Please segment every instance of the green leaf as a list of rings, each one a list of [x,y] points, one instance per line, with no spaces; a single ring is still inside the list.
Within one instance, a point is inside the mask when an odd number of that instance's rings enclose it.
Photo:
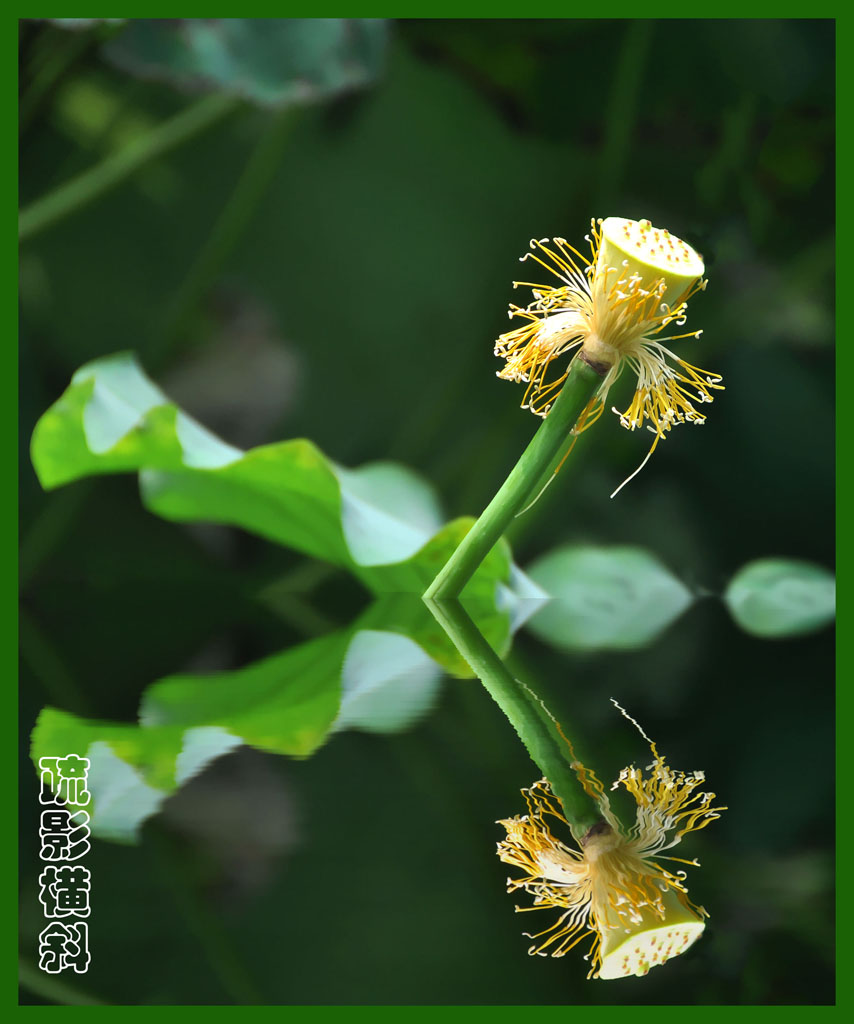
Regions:
[[[40,481],[46,490],[92,474],[135,470],[142,464],[176,468],[204,463],[224,465],[240,457],[241,453],[220,441],[178,411],[144,374],[131,354],[123,353],[86,364],[74,374],[70,385],[60,398],[38,421],[32,439],[32,460]],[[186,449],[181,439],[186,434]]]
[[[245,452],[226,444],[172,404],[164,393],[145,375],[132,354],[124,353],[90,362],[76,372],[67,390],[37,423],[32,440],[32,460],[41,483],[46,489],[93,474],[139,471],[143,504],[162,517],[181,522],[210,522],[240,527],[270,540],[352,571],[372,592],[423,592],[473,523],[472,519],[458,519],[438,529],[442,517],[432,488],[409,469],[384,461],[349,471],[335,464],[308,440],[293,440],[262,446]],[[509,548],[503,540],[489,555],[465,592],[469,596],[493,602],[497,583],[507,583],[511,593],[525,590],[525,577],[511,566]]]
[[[835,575],[825,568],[805,561],[768,558],[752,562],[742,568],[732,579],[724,594],[724,600],[734,619],[746,631],[759,637],[775,637],[794,636],[814,631],[832,622],[835,616]]]
[[[381,70],[386,40],[385,21],[373,19],[295,18],[245,19],[227,18],[219,19],[134,19],[104,48],[105,55],[120,68],[145,78],[165,80],[182,89],[215,90],[235,94],[258,104],[278,107],[317,100],[372,83]]]
[[[426,539],[438,531],[442,524],[442,514],[433,488],[405,466],[389,462],[377,462],[352,470],[335,467],[342,494],[342,524],[350,551],[355,561],[364,566],[376,565],[406,559],[421,547]],[[385,509],[394,509],[395,515],[389,514]]]
[[[379,566],[356,566],[354,572],[374,594],[397,593],[422,594],[448,560],[475,522],[474,517],[461,517],[448,523],[408,560],[394,564]],[[495,600],[496,584],[506,580],[509,588],[516,583],[511,570],[515,569],[516,578],[521,577],[521,571],[512,566],[509,546],[503,538],[485,559],[464,591],[465,597],[492,604]]]
[[[649,552],[635,547],[598,547],[568,544],[537,560],[528,571],[530,578],[553,598],[534,614],[529,623],[530,630],[543,639],[560,647],[576,650],[631,649],[647,644],[672,623],[693,601],[692,593]]]

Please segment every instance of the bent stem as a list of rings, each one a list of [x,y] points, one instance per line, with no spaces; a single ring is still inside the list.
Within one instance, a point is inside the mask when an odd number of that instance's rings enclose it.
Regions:
[[[507,717],[534,761],[548,781],[576,838],[580,842],[592,826],[601,821],[602,816],[597,803],[583,788],[572,767],[576,757],[560,726],[533,690],[524,683],[516,680],[484,637],[458,600],[433,600],[425,597],[424,602],[469,666]]]
[[[569,437],[573,427],[601,384],[606,367],[596,368],[579,356],[572,360],[566,381],[558,397],[528,446],[493,499],[423,595],[429,599],[447,599],[457,597],[483,560],[502,535],[514,517],[534,495],[534,488]]]

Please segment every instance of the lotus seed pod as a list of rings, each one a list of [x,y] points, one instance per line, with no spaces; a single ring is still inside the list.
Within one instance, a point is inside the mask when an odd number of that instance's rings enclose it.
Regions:
[[[600,224],[601,244],[599,249],[596,277],[609,291],[617,281],[628,283],[634,277],[640,278],[639,287],[649,290],[659,281],[664,280],[665,288],[661,300],[674,309],[688,290],[703,275],[704,265],[701,256],[689,245],[666,230],[653,227],[648,220],[635,221],[617,217],[609,217]]]

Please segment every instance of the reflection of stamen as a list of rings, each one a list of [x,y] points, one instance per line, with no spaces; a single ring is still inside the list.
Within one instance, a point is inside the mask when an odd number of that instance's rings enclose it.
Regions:
[[[532,941],[529,954],[562,957],[587,936],[593,938],[586,959],[591,959],[590,977],[612,978],[642,973],[687,949],[702,933],[706,912],[688,899],[684,870],[670,871],[660,863],[663,859],[697,867],[697,861],[662,855],[687,833],[706,827],[725,807],[711,807],[715,794],[696,791],[704,780],[703,772],[674,772],[636,721],[614,701],[621,713],[634,724],[649,744],[654,760],[645,773],[631,765],[623,770],[611,788],[624,787],[638,806],[635,825],[625,833],[613,813],[601,782],[572,755],[575,770],[587,793],[598,802],[603,820],[588,831],[577,849],[565,844],[552,833],[550,822],[568,825],[545,778],[523,792],[529,813],[501,821],[508,837],[497,845],[500,859],[523,871],[522,877],[508,879],[508,892],[523,889],[533,897],[533,906],[515,908],[521,912],[553,907],[562,911],[557,921],[540,932],[525,933]]]

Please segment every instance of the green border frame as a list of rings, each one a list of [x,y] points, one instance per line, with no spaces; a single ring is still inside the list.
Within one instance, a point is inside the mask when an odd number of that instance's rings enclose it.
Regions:
[[[782,3],[778,1],[748,4],[727,2],[715,5],[713,19],[710,12],[687,8],[685,4],[657,3],[651,17],[719,20],[724,18],[835,19],[837,30],[837,220],[844,230],[851,222],[851,193],[838,184],[854,174],[851,157],[852,131],[852,29],[854,14],[841,12],[841,4]],[[487,2],[472,3],[433,3],[402,12],[398,5],[368,4],[356,12],[360,17],[453,18],[512,18],[518,16],[518,4]],[[516,1018],[524,1007],[484,1007],[381,1006],[355,1008],[390,1019],[404,1015],[408,1020],[423,1021],[437,1011],[445,1015],[464,1013],[468,1021],[488,1015],[491,1022]],[[839,525],[854,517],[854,481],[844,473],[851,452],[846,421],[839,419],[837,429],[838,494],[837,515]],[[2,404],[9,427],[5,434],[14,440],[14,474],[17,478],[18,431],[17,424],[17,374],[17,345],[9,344],[6,349],[10,366],[6,378],[10,401]],[[845,778],[850,772],[850,759],[845,755],[850,719],[848,690],[838,687],[838,773]],[[323,5],[322,12],[311,4],[288,5],[284,14],[281,5],[265,4],[252,12],[258,16],[341,16],[343,4]],[[303,1019],[317,1020],[352,1012],[354,1008],[315,1006],[275,1007],[250,1009],[281,1014],[293,1009]],[[17,590],[16,586],[3,621],[11,663],[17,668]],[[844,389],[854,357],[851,347],[842,345],[837,353],[837,405],[846,400]],[[810,1006],[810,1011],[822,1014],[851,1004],[852,980],[844,971],[838,981],[836,1006]],[[551,1],[526,10],[525,17],[565,18],[572,5]],[[46,1007],[18,1007],[17,942],[10,928],[8,942],[14,942],[14,954],[8,953],[9,975],[15,964],[14,993],[10,1004],[26,1012],[42,1012]],[[791,1016],[802,1012],[799,1006],[751,1007],[733,1007],[734,1011]],[[845,850],[847,794],[840,785],[837,792],[840,847]],[[844,631],[838,647],[839,676],[846,680],[846,669],[851,663],[851,646]],[[837,907],[842,912],[852,902],[851,882],[846,874],[840,871]],[[842,570],[850,555],[850,538],[845,530],[837,526],[837,560]],[[607,18],[637,17],[639,5],[619,2],[607,6]],[[683,1007],[642,1006],[633,1009],[660,1019],[684,1013]],[[3,509],[5,528],[17,538],[18,520],[16,496]],[[201,1011],[209,1018],[229,1009],[247,1013],[247,1007],[177,1006],[178,1012]],[[17,22],[28,15],[18,14],[15,18],[15,54],[3,67],[6,78],[17,80]],[[9,687],[7,719],[17,725],[17,687]],[[708,1019],[722,1011],[720,1006],[691,1007],[691,1015]],[[9,120],[17,125],[17,104],[10,80],[5,94],[9,97]],[[18,783],[17,743],[10,744],[11,777]],[[124,1008],[139,1014],[148,1010],[159,1013],[170,1007],[109,1007],[111,1013]],[[837,247],[837,256],[843,271],[838,280],[844,281],[844,267],[852,262],[847,250]],[[604,1006],[596,1010],[597,1016],[628,1012],[628,1007]],[[836,304],[841,328],[853,318],[843,303]],[[843,929],[836,932],[843,956],[852,941]],[[4,850],[4,860],[11,859],[17,875],[17,843]],[[9,916],[17,922],[17,890],[9,898]],[[92,1007],[65,1007],[91,1020]],[[15,584],[17,557],[13,548],[10,559]],[[843,584],[840,611],[844,620],[846,592]],[[17,181],[17,160],[7,173]],[[196,16],[210,16],[213,12],[207,7]],[[546,1007],[531,1008],[542,1014],[549,1011]],[[571,1014],[572,1006],[560,1007]],[[9,302],[17,312],[16,301]],[[16,269],[17,255],[12,257]]]

